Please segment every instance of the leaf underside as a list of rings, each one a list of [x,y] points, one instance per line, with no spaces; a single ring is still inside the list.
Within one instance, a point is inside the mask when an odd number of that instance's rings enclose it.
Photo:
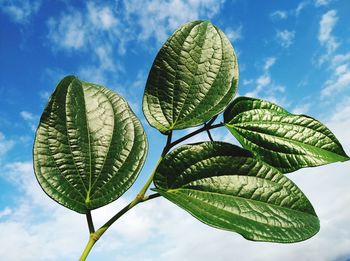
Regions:
[[[154,179],[155,188],[161,195],[182,208],[201,221],[211,226],[222,229],[237,232],[247,239],[257,241],[281,242],[285,243],[301,241],[309,238],[319,231],[319,221],[311,204],[305,196],[296,185],[276,169],[252,157],[250,152],[228,143],[218,142],[205,142],[197,144],[180,146],[165,157],[157,169]]]
[[[36,177],[45,192],[56,201],[66,207],[80,213],[85,213],[89,210],[103,206],[118,198],[133,184],[144,162],[147,151],[147,140],[142,126],[125,100],[120,96],[104,87],[82,81],[73,76],[67,76],[59,83],[43,113],[36,134],[34,146],[34,165]]]
[[[227,108],[224,114],[224,119],[225,125],[241,144],[245,148],[253,152],[255,156],[285,173],[291,172],[304,167],[313,167],[339,161],[345,161],[349,159],[338,140],[330,130],[316,119],[303,115],[295,115],[272,103],[258,99],[243,97],[239,97],[233,101],[231,105]]]
[[[186,24],[178,29],[166,42],[157,55],[150,71],[147,82],[143,99],[143,111],[149,124],[164,133],[174,129],[182,129],[202,124],[224,110],[231,101],[237,89],[238,73],[238,67],[233,48],[224,33],[207,21],[195,21]]]

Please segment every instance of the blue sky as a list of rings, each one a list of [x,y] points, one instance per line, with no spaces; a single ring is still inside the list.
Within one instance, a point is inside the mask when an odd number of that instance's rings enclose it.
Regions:
[[[150,142],[150,149],[146,163],[135,186],[116,202],[92,212],[97,225],[101,225],[132,198],[148,176],[166,140],[158,131],[148,126],[142,113],[141,102],[147,75],[157,51],[176,28],[186,22],[197,19],[208,19],[221,28],[230,39],[238,55],[240,71],[238,94],[266,99],[277,103],[292,112],[308,114],[324,122],[336,135],[350,155],[350,2],[346,0],[265,1],[242,0],[230,1],[207,0],[93,1],[0,0],[0,189],[0,255],[3,260],[76,260],[85,245],[88,235],[85,217],[66,209],[49,199],[41,190],[34,177],[31,154],[34,134],[40,116],[49,96],[60,79],[66,75],[73,74],[84,80],[106,85],[126,98],[143,123]],[[302,170],[288,175],[305,193],[313,204],[321,220],[321,231],[309,241],[289,245],[249,242],[236,234],[213,229],[202,224],[164,199],[156,199],[139,206],[126,215],[105,234],[92,251],[90,260],[279,260],[347,260],[350,256],[350,194],[348,190],[350,183],[349,162]],[[236,142],[226,130],[214,131],[215,139]],[[208,140],[205,135],[198,135],[192,141]],[[176,132],[176,137],[185,134],[187,130]]]

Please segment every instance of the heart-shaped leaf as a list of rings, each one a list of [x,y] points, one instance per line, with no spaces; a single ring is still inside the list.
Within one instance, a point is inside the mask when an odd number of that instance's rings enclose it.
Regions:
[[[231,105],[227,108],[224,114],[224,119],[225,125],[238,140],[244,148],[251,150],[257,157],[285,173],[291,172],[304,167],[309,167],[318,166],[339,161],[345,161],[349,159],[338,140],[328,128],[315,119],[308,116],[291,114],[282,108],[272,103],[258,99],[243,97],[239,97],[233,101]]]
[[[81,81],[75,77],[67,76],[59,83],[43,113],[37,131],[33,150],[35,174],[44,191],[53,199],[64,206],[80,213],[85,213],[89,210],[97,208],[107,204],[116,199],[121,195],[132,185],[144,163],[147,151],[147,140],[142,126],[125,100],[115,93],[101,86]]]
[[[249,240],[279,242],[295,242],[307,239],[319,231],[319,221],[311,204],[305,196],[296,185],[276,169],[252,157],[250,152],[228,143],[218,142],[206,142],[197,144],[181,146],[168,154],[160,164],[156,171],[154,182],[158,192],[163,196],[187,211],[202,222],[214,227],[237,232]]]
[[[174,129],[182,129],[202,124],[224,110],[231,101],[237,89],[238,73],[238,66],[234,51],[229,41],[222,31],[207,21],[195,21],[186,24],[179,28],[166,42],[157,55],[149,74],[143,100],[143,110],[146,118],[151,125],[164,133]]]

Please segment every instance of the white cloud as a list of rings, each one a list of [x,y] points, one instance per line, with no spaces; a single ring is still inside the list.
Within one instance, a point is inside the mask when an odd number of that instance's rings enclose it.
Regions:
[[[331,115],[329,121],[328,119],[328,123],[336,135],[344,144],[348,152],[350,151],[350,144],[349,133],[350,119],[349,114],[350,116],[350,96],[345,96],[337,105],[335,109],[335,112]]]
[[[331,34],[334,27],[338,19],[337,16],[337,12],[334,10],[330,10],[322,16],[320,23],[319,37],[318,35],[319,40],[322,44],[326,44],[328,45],[331,40],[331,42],[335,41],[335,40]],[[335,43],[330,43],[332,46],[330,47],[335,48],[333,45]]]
[[[31,162],[14,162],[1,167],[0,177],[6,179],[18,188],[18,192],[14,199],[18,204],[0,211],[0,231],[7,237],[0,237],[0,255],[3,260],[33,261],[60,260],[77,260],[86,244],[88,239],[88,231],[85,216],[66,209],[53,201],[42,191],[35,179]],[[112,256],[120,260],[153,260],[153,258],[146,259],[147,256],[154,256],[153,252],[147,253],[143,252],[141,257],[137,250],[142,245],[155,246],[155,240],[157,236],[165,236],[159,227],[171,225],[166,220],[172,213],[172,206],[164,201],[156,201],[152,204],[145,203],[135,208],[113,225],[95,246],[89,257],[93,260],[107,260]],[[92,213],[96,228],[103,224],[130,201],[126,198],[121,198],[115,203],[96,210]],[[177,217],[173,214],[172,218]]]
[[[256,86],[256,87],[253,91],[247,92],[244,96],[259,98],[258,97],[263,88],[271,82],[271,79],[269,75],[261,75],[255,80]]]
[[[321,94],[322,99],[326,98],[335,97],[346,90],[350,89],[350,53],[337,54],[336,51],[340,43],[332,33],[335,26],[338,20],[338,18],[336,10],[330,10],[323,15],[320,21],[320,28],[318,37],[320,44],[326,48],[326,53],[319,58],[319,64],[324,64],[322,63],[327,62],[329,66],[330,75],[322,87]]]
[[[322,6],[326,6],[333,0],[314,0],[314,3],[316,7]]]
[[[10,149],[12,149],[15,143],[13,140],[9,139],[8,140],[2,132],[0,132],[0,156],[4,156]],[[1,164],[1,159],[0,162]]]
[[[276,34],[276,37],[278,41],[282,47],[286,48],[290,47],[293,43],[295,36],[295,31],[290,31],[286,30],[280,31],[278,30]]]
[[[302,103],[304,104],[300,104],[293,109],[292,112],[292,113],[297,114],[307,114],[309,112],[311,105],[310,103]]]
[[[118,18],[118,11],[109,5],[98,5],[88,1],[84,10],[71,9],[57,17],[51,17],[47,23],[49,31],[48,38],[52,44],[52,48],[57,51],[78,52],[84,52],[89,53],[86,63],[81,65],[78,69],[79,76],[85,80],[102,84],[107,84],[110,79],[114,80],[118,78],[117,72],[124,71],[118,60],[115,58],[117,54],[121,55],[125,53],[125,42],[130,38],[128,33],[127,24],[121,24]]]
[[[226,28],[225,31],[226,36],[230,39],[231,42],[234,42],[243,38],[242,33],[242,25],[239,26],[235,28]]]
[[[261,76],[257,78],[256,82],[258,86],[264,87],[271,83],[271,79],[269,75],[261,75]]]
[[[114,14],[113,13],[110,7],[105,6],[100,7],[99,5],[95,5],[95,4],[91,2],[87,2],[87,7],[89,19],[93,25],[97,28],[105,30],[109,30],[115,26],[117,25],[118,21]]]
[[[325,47],[327,51],[325,55],[324,55],[320,58],[320,62],[321,64],[330,57],[331,54],[338,48],[339,44],[336,39],[332,34],[332,32],[338,20],[337,13],[335,10],[331,10],[327,12],[326,12],[322,17],[319,24],[320,26],[319,32],[318,39],[321,45]]]
[[[178,27],[183,24],[192,20],[196,20],[202,18],[210,18],[217,14],[221,7],[224,1],[222,0],[218,1],[214,0],[193,0],[189,1],[179,0],[172,0],[168,1],[154,0],[143,2],[136,0],[129,1],[124,1],[127,16],[134,20],[136,15],[138,25],[141,29],[138,39],[143,40],[154,38],[159,42],[164,42],[169,34],[173,32]]]
[[[30,127],[33,132],[37,131],[36,130],[36,126],[39,118],[38,116],[31,113],[32,112],[25,111],[21,111],[20,113],[21,117],[25,120]]]
[[[12,211],[9,207],[6,207],[6,208],[0,211],[0,219],[9,215],[13,212]]]
[[[39,97],[43,100],[41,101],[47,102],[50,96],[50,93],[47,91],[40,91],[39,93]]]
[[[14,22],[22,24],[29,22],[30,17],[38,12],[39,9],[41,5],[41,0],[0,0],[0,7],[1,11],[8,15],[10,19]]]
[[[37,119],[36,118],[33,114],[27,111],[23,111],[21,112],[20,113],[21,117],[25,120],[30,121]]]
[[[350,150],[350,141],[349,137],[350,119],[347,115],[350,115],[350,96],[346,96],[336,107],[335,112],[331,115],[330,119],[326,122],[328,127],[331,129],[343,146],[349,156]],[[337,190],[335,192],[339,193],[339,198],[345,195],[349,195],[346,188],[350,181],[348,176],[344,176],[343,184],[340,179],[336,181],[339,182],[339,187],[336,186]],[[341,164],[340,170],[345,174],[349,169],[350,165],[347,161],[346,163]],[[339,211],[344,206],[341,206],[345,203],[339,200],[334,208],[340,209],[335,211]],[[338,214],[348,219],[350,217],[345,217],[346,213],[341,214],[341,212]],[[330,179],[333,177],[329,174],[328,177]],[[332,165],[328,167],[332,170]],[[328,200],[331,201],[331,199],[329,196]],[[340,224],[339,228],[344,224]],[[329,173],[333,173],[330,170]],[[340,173],[336,175],[341,175]],[[330,219],[332,218],[330,214]],[[343,222],[346,220],[342,220]],[[333,213],[339,213],[335,212]]]
[[[78,72],[79,77],[83,79],[89,79],[89,81],[98,83],[108,85],[107,76],[106,78],[106,73],[116,73],[124,70],[118,62],[113,59],[114,55],[112,46],[109,44],[101,44],[100,46],[96,46],[94,51],[96,56],[95,62],[91,65],[86,65],[81,67]]]
[[[299,3],[297,7],[294,12],[297,18],[299,16],[302,11],[302,9],[303,11],[308,4],[308,1],[304,1],[300,3]]]
[[[155,48],[154,41],[163,42],[177,27],[190,20],[211,18],[219,11],[224,1],[208,0],[193,0],[189,1],[177,0],[165,1],[155,0],[143,2],[133,0],[122,2],[119,6],[112,3],[96,4],[90,1],[86,3],[82,9],[71,7],[67,11],[49,19],[47,23],[48,29],[48,38],[54,51],[58,51],[88,53],[86,62],[82,64],[76,70],[80,76],[85,80],[93,82],[98,82],[108,86],[112,86],[120,82],[121,75],[124,71],[124,68],[117,57],[124,54],[129,46],[128,44],[134,41],[142,41],[144,44],[137,44],[143,48]],[[235,40],[240,39],[242,27],[229,30],[231,38]],[[152,44],[145,43],[152,40]],[[137,52],[137,49],[131,50]]]
[[[270,57],[266,58],[262,67],[262,74],[255,79],[255,81],[254,81],[256,85],[255,89],[251,91],[246,93],[245,96],[261,98],[267,98],[271,101],[276,101],[278,100],[275,96],[276,93],[283,93],[285,89],[285,87],[279,84],[276,84],[271,78],[270,72],[270,68],[274,65],[276,61],[276,57]],[[252,83],[249,80],[248,84]],[[263,97],[260,96],[262,95]]]
[[[255,81],[252,79],[243,79],[243,80],[242,84],[245,85],[249,85],[253,83]]]
[[[345,54],[338,54],[333,57],[332,62],[332,67],[336,66],[340,64],[350,62],[350,52],[349,52]]]
[[[166,1],[154,0],[143,2],[135,0],[123,2],[120,10],[110,4],[99,5],[89,2],[85,5],[86,11],[82,11],[74,9],[62,14],[57,18],[51,18],[48,22],[49,32],[48,36],[50,41],[54,43],[56,47],[67,50],[82,50],[100,45],[105,39],[104,44],[116,42],[121,53],[125,52],[125,44],[131,40],[148,40],[154,37],[157,41],[162,42],[179,26],[188,21],[202,18],[211,18],[219,11],[224,1],[206,0],[193,0],[189,1],[177,0]],[[232,31],[237,39],[240,33],[241,27],[238,27],[236,31]]]
[[[264,71],[267,72],[270,68],[270,67],[274,65],[276,61],[276,58],[274,57],[268,57],[265,61],[265,63],[263,67]]]
[[[85,10],[71,9],[63,13],[58,17],[51,17],[48,21],[48,38],[54,45],[53,47],[63,50],[70,51],[83,51],[90,50],[100,52],[101,54],[101,48],[111,48],[109,46],[115,43],[117,48],[122,40],[122,36],[127,39],[127,34],[123,35],[126,25],[121,25],[117,17],[118,15],[117,11],[107,4],[103,5],[97,5],[91,2],[86,3]]]
[[[295,8],[288,10],[277,10],[273,12],[269,15],[272,20],[285,20],[290,17],[294,17],[297,18],[306,7],[309,3],[309,1],[303,1],[297,4],[296,8]]]
[[[270,12],[270,17],[273,19],[285,19],[289,16],[288,15],[287,11],[279,10],[277,10],[275,11],[271,13]]]
[[[86,25],[80,12],[74,12],[62,15],[60,19],[56,19],[52,18],[48,21],[49,32],[48,36],[51,41],[59,48],[67,49],[68,50],[73,49],[78,49],[84,47],[86,40],[88,32],[84,31],[87,29],[85,27]]]
[[[338,94],[343,92],[346,90],[350,89],[350,52],[345,54],[339,54],[333,57],[332,61],[330,61],[330,76],[323,86],[321,92],[321,98],[337,97]]]
[[[48,197],[40,188],[34,176],[32,162],[14,162],[6,165],[1,168],[1,177],[6,179],[14,184],[18,190],[17,196],[13,200],[17,201],[17,205],[10,208],[10,210],[6,210],[6,217],[0,220],[0,229],[2,233],[6,234],[6,237],[0,237],[0,256],[5,260],[16,260],[20,261],[41,260],[77,260],[82,250],[88,239],[88,234],[85,217],[75,213],[60,206]]]

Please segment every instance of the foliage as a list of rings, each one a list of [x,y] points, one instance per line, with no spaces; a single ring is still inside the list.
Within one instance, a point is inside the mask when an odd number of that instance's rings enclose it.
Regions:
[[[305,115],[294,115],[277,105],[263,100],[245,97],[238,97],[232,101],[237,89],[238,79],[238,66],[236,56],[230,42],[221,30],[207,21],[194,21],[181,26],[166,42],[157,55],[149,74],[143,98],[143,112],[149,124],[167,136],[167,142],[153,172],[134,200],[109,220],[102,227],[95,231],[90,212],[119,198],[135,181],[145,161],[148,145],[143,127],[127,103],[121,96],[102,86],[83,81],[73,76],[67,76],[58,84],[43,113],[36,134],[33,153],[35,174],[43,190],[53,199],[67,208],[86,215],[90,232],[90,239],[81,257],[84,261],[95,243],[118,218],[139,203],[162,196],[187,211],[199,220],[211,226],[239,233],[248,240],[291,243],[308,239],[319,231],[319,220],[310,202],[298,187],[283,174],[302,168],[316,166],[349,159],[339,142],[329,129],[317,120]],[[218,127],[227,128],[244,148],[227,143],[212,140],[210,130]],[[173,147],[201,132],[207,132],[211,141]],[[195,131],[177,140],[172,140],[172,131],[202,125]],[[155,194],[145,195],[153,181]],[[217,117],[223,111],[223,122],[214,124]]]

